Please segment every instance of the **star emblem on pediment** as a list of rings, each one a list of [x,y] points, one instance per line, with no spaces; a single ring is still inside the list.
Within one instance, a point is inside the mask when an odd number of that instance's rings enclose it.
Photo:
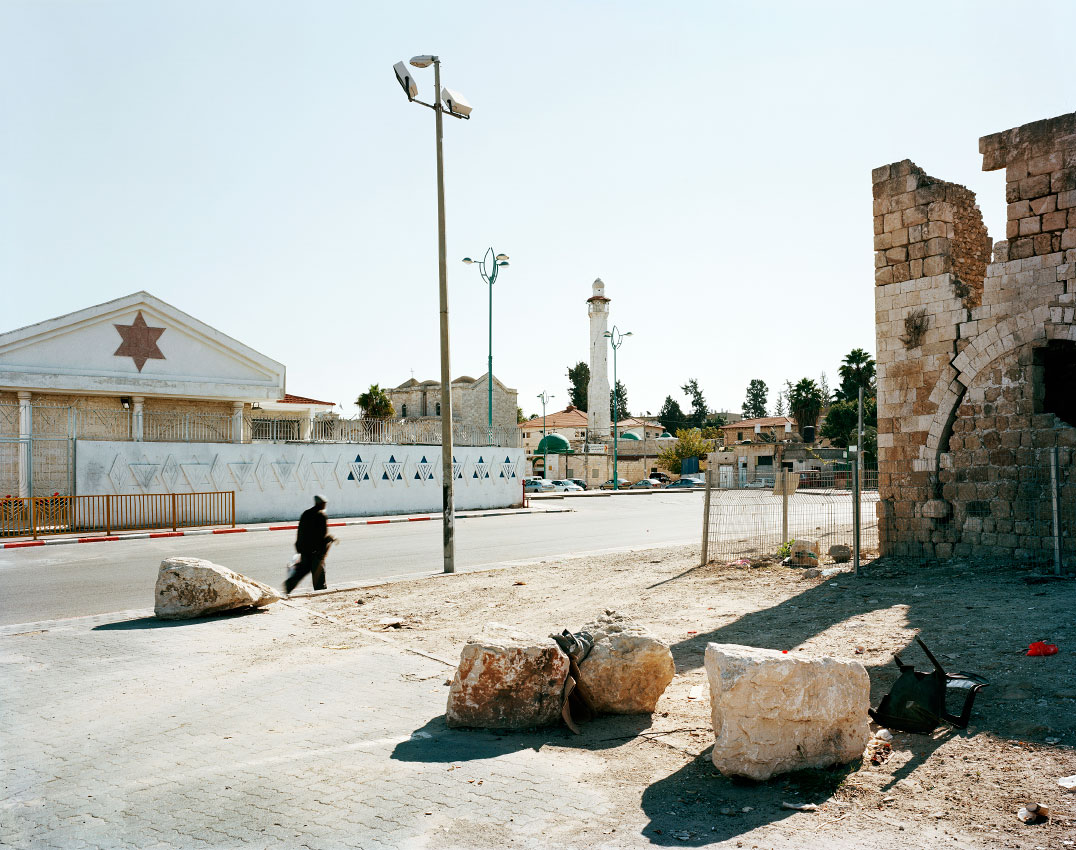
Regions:
[[[162,327],[150,327],[139,310],[134,320],[130,325],[113,324],[123,340],[113,355],[120,357],[131,357],[140,373],[147,359],[166,359],[165,355],[160,351],[157,342],[166,329]]]

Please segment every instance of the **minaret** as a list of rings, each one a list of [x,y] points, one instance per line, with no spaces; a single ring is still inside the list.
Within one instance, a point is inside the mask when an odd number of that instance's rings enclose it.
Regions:
[[[604,293],[605,287],[601,279],[596,279],[593,284],[593,294],[588,300],[588,313],[590,320],[590,376],[588,390],[588,419],[589,441],[594,443],[606,441],[611,438],[610,421],[610,389],[608,373],[608,359],[609,343],[605,335],[608,329],[609,300]]]

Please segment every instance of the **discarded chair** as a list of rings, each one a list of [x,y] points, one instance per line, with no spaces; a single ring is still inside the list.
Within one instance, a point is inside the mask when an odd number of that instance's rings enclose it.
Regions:
[[[888,694],[883,697],[877,709],[868,709],[868,713],[876,723],[890,729],[920,734],[930,734],[943,721],[957,728],[967,728],[975,696],[988,682],[978,675],[964,672],[952,674],[946,673],[939,662],[919,637],[915,639],[935,668],[930,674],[916,671],[913,666],[904,663],[896,653],[893,658],[901,673]],[[951,690],[964,692],[964,704],[959,717],[946,711],[946,694]]]

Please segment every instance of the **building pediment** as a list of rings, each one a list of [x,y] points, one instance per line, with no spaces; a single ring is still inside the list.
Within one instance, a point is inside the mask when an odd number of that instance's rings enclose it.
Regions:
[[[258,401],[282,398],[285,386],[285,367],[148,293],[140,292],[0,335],[0,389],[61,393]]]

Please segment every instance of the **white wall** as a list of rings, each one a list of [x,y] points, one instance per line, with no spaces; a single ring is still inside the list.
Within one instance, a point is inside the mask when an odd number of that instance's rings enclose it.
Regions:
[[[312,503],[313,494],[322,493],[327,499],[329,516],[362,516],[441,511],[441,447],[358,444],[238,444],[144,443],[78,440],[76,444],[76,489],[77,495],[236,491],[236,522],[293,520]],[[459,510],[495,508],[521,505],[524,452],[519,448],[456,447],[455,507]]]

